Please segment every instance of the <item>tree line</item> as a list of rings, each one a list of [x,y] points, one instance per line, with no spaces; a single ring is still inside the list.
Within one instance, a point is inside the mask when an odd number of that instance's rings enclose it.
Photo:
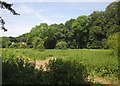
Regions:
[[[33,27],[29,33],[26,33],[17,37],[1,37],[2,39],[2,46],[0,47],[7,48],[5,47],[16,48],[26,48],[45,49],[68,49],[66,48],[75,49],[81,49],[85,48],[92,49],[104,49],[113,48],[117,46],[118,47],[116,44],[118,43],[118,38],[120,30],[120,16],[119,10],[120,2],[113,2],[106,7],[105,11],[95,11],[89,15],[87,16],[85,15],[79,16],[75,19],[73,19],[73,18],[65,22],[65,24],[62,23],[58,24],[53,24],[49,25],[46,23],[41,23],[40,25],[36,25],[34,28]]]

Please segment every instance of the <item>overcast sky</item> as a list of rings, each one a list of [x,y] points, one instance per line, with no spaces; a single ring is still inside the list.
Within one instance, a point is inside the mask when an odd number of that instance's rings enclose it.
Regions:
[[[14,16],[10,11],[6,10],[2,10],[2,16],[6,23],[5,26],[8,30],[9,31],[5,32],[2,30],[0,30],[0,36],[14,36],[12,37],[18,36],[25,33],[30,31],[32,28],[41,23],[46,23],[51,24],[58,23],[56,24],[62,23],[66,23],[64,22],[72,18],[77,18],[78,16],[85,15],[89,15],[94,11],[104,11],[106,7],[107,6],[114,0],[110,0],[107,2],[102,0],[102,2],[101,2],[98,0],[96,0],[100,2],[90,1],[92,2],[83,1],[85,2],[71,2],[74,0],[69,0],[69,2],[66,0],[66,2],[55,2],[55,0],[52,0],[48,2],[48,0],[46,0],[46,2],[42,0],[31,2],[34,0],[28,1],[30,2],[24,0],[24,3],[22,0],[20,1],[16,0],[16,3],[15,0],[12,0],[10,1],[14,3],[13,7],[16,11],[16,12],[20,13],[20,16]],[[6,1],[10,2],[8,0]],[[77,1],[79,0],[75,0]]]

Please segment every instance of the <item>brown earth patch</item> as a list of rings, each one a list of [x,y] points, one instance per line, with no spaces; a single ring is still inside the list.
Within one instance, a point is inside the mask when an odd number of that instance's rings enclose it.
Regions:
[[[56,59],[54,58],[48,58],[50,59],[42,60],[35,60],[35,68],[38,69],[42,66],[42,67],[45,72],[46,68],[47,63],[48,65],[49,60]]]
[[[102,77],[97,77],[99,76],[92,77],[88,76],[88,81],[93,82],[91,83],[96,83],[107,84],[111,84],[111,86],[112,86],[112,84],[115,86],[119,86],[120,86],[120,85],[118,85],[118,81],[112,81],[112,82]]]
[[[112,84],[112,83],[101,77],[95,77],[94,80],[94,82],[100,82],[104,84]]]

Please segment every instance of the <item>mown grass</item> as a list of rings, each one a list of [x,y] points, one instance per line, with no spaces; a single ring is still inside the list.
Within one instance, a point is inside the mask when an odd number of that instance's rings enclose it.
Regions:
[[[37,50],[31,49],[3,49],[2,52],[3,57],[7,58],[6,59],[14,57],[14,58],[17,57],[22,57],[28,59],[38,60],[42,60],[50,58],[50,57],[55,58],[62,58],[64,60],[68,60],[66,61],[70,60],[77,61],[82,63],[87,67],[88,71],[91,76],[98,76],[113,78],[111,79],[118,77],[118,57],[117,57],[113,54],[112,50],[96,49],[75,49],[59,50],[48,50],[42,51],[42,52]]]

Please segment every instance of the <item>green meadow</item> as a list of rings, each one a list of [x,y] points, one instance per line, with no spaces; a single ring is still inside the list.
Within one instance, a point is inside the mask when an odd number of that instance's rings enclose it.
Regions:
[[[86,66],[88,71],[90,75],[90,76],[94,77],[96,76],[103,77],[112,81],[116,81],[118,77],[118,57],[117,57],[114,55],[112,50],[104,49],[70,49],[62,50],[56,49],[39,51],[40,50],[28,49],[16,49],[4,48],[2,51],[2,56],[3,60],[6,59],[15,58],[19,58],[21,57],[27,59],[34,60],[38,61],[36,60],[43,60],[51,58],[60,58],[66,61],[76,61],[81,63]]]

